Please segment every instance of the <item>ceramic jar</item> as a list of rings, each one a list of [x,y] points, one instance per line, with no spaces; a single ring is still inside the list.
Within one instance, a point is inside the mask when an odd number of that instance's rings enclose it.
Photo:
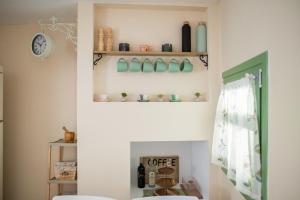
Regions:
[[[119,43],[119,51],[129,51],[130,50],[130,46],[129,43]]]
[[[150,45],[144,44],[142,45],[140,45],[139,48],[140,52],[149,52],[151,47]]]
[[[162,52],[172,52],[172,44],[170,43],[166,43],[162,45]]]

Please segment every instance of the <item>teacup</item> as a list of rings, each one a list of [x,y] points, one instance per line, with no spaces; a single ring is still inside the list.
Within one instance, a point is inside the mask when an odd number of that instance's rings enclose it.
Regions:
[[[129,67],[130,72],[140,72],[141,70],[141,61],[140,63],[139,59],[135,58],[132,58],[130,65],[130,69]]]
[[[165,72],[167,69],[167,65],[163,60],[162,58],[158,58],[155,63],[155,66],[154,67],[156,72]]]
[[[180,72],[180,66],[177,60],[173,58],[173,60],[172,58],[169,64],[169,72],[173,73],[176,72]]]
[[[192,72],[193,70],[193,65],[188,58],[185,58],[181,64],[180,68],[182,72]]]
[[[149,60],[151,59],[146,58],[144,61],[143,66],[143,70],[142,68],[143,72],[153,72],[154,71],[154,67],[151,61]]]
[[[171,94],[170,97],[170,101],[180,101],[179,95],[173,94]]]
[[[142,101],[149,101],[149,99],[148,95],[142,94],[140,94],[139,97],[139,99],[137,100]]]
[[[127,72],[128,70],[128,63],[124,58],[120,58],[117,63],[117,72]]]

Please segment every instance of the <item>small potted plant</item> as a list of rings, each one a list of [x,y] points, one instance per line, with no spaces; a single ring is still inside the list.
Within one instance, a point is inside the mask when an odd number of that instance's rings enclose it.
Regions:
[[[127,96],[128,96],[126,92],[122,92],[121,94],[122,98],[121,100],[122,102],[126,102],[127,100]]]
[[[198,102],[202,99],[200,98],[202,94],[199,92],[197,92],[194,94],[195,98],[194,100]]]
[[[164,100],[164,95],[163,94],[159,94],[157,95],[158,99],[159,102],[163,102]]]

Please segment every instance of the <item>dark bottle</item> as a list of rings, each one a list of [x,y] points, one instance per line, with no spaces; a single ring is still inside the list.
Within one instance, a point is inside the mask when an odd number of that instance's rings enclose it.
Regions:
[[[182,52],[191,52],[191,28],[188,21],[185,21],[182,27]]]
[[[145,168],[141,162],[138,168],[138,187],[140,188],[144,188],[145,186]]]

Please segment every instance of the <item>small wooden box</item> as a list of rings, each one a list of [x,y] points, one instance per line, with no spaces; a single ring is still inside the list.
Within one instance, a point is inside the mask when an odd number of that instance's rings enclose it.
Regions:
[[[75,180],[76,178],[76,170],[77,172],[76,162],[56,162],[54,166],[54,174],[56,179],[59,180]]]
[[[180,182],[179,181],[179,156],[143,156],[145,157],[140,157],[140,163],[144,164],[146,176],[145,177],[145,183],[148,184],[149,182],[149,176],[148,176],[150,168],[151,163],[149,162],[153,162],[153,164],[156,169],[156,177],[155,175],[156,183],[158,179],[165,178],[171,178],[175,179],[176,183]],[[167,167],[167,162],[168,160],[172,161],[169,163],[172,165],[168,166],[173,169],[174,172],[168,175],[162,174],[157,173],[161,167],[162,168]]]

